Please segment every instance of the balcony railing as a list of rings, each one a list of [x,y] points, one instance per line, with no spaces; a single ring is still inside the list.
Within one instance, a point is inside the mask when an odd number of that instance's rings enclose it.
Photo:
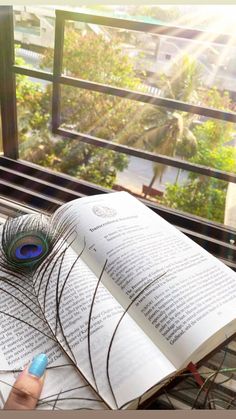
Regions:
[[[203,31],[158,25],[136,21],[56,10],[56,18],[53,72],[48,72],[15,65],[14,54],[13,9],[8,6],[0,6],[0,74],[1,90],[0,96],[2,121],[3,155],[0,159],[0,194],[8,199],[12,199],[45,211],[51,211],[64,202],[80,196],[108,192],[107,189],[80,180],[74,179],[66,175],[58,174],[35,165],[19,160],[18,143],[16,95],[15,75],[20,74],[51,82],[53,87],[52,100],[52,133],[64,137],[66,141],[70,139],[77,139],[83,142],[155,162],[230,182],[236,183],[236,174],[230,173],[166,156],[130,147],[80,132],[75,132],[61,127],[61,99],[60,90],[62,85],[71,86],[76,89],[84,89],[162,107],[225,121],[236,123],[236,113],[197,105],[122,88],[67,76],[62,73],[65,22],[71,20],[141,32],[146,32],[157,35],[167,35],[177,38],[194,40],[204,33]],[[222,225],[204,220],[199,217],[184,214],[144,200],[147,205],[181,230],[194,240],[236,270],[236,256],[235,252],[236,232]],[[229,41],[228,35],[220,34],[211,42],[224,45]]]

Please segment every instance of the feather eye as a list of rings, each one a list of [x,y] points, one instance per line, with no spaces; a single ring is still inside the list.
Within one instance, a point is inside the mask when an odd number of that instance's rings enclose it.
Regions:
[[[55,242],[55,235],[52,234],[48,217],[36,214],[32,214],[28,215],[24,215],[16,218],[9,218],[5,223],[3,227],[2,238],[2,250],[7,262],[13,267],[23,269],[31,269],[36,268],[41,261],[49,254]]]

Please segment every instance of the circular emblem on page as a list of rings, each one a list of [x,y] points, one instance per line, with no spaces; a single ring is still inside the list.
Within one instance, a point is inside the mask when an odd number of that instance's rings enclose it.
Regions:
[[[114,208],[105,206],[97,205],[95,206],[93,206],[92,209],[93,213],[99,217],[106,218],[110,218],[116,216],[117,212]]]

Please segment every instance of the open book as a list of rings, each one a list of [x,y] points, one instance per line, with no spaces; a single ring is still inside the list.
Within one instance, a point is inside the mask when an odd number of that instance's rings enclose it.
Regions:
[[[51,234],[46,257],[31,270],[18,269],[16,261],[9,267],[6,260],[6,247],[11,248],[17,234],[23,235],[32,230],[34,214],[23,216],[9,222],[3,238],[4,247],[1,251],[0,298],[0,388],[2,401],[6,398],[14,381],[14,371],[19,370],[37,354],[44,351],[50,360],[42,395],[38,405],[38,409],[113,409],[136,408],[191,362],[197,362],[235,332],[236,304],[236,276],[234,272],[132,196],[125,192],[119,192],[77,199],[61,206],[50,218],[42,216],[37,229],[44,223],[47,238]]]

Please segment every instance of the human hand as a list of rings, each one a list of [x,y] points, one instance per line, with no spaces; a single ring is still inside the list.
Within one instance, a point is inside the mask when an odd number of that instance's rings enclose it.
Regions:
[[[30,365],[25,368],[18,376],[13,387],[5,404],[4,409],[7,410],[30,410],[35,409],[42,390],[44,379],[45,371],[48,361],[46,354],[38,354],[33,360]]]

